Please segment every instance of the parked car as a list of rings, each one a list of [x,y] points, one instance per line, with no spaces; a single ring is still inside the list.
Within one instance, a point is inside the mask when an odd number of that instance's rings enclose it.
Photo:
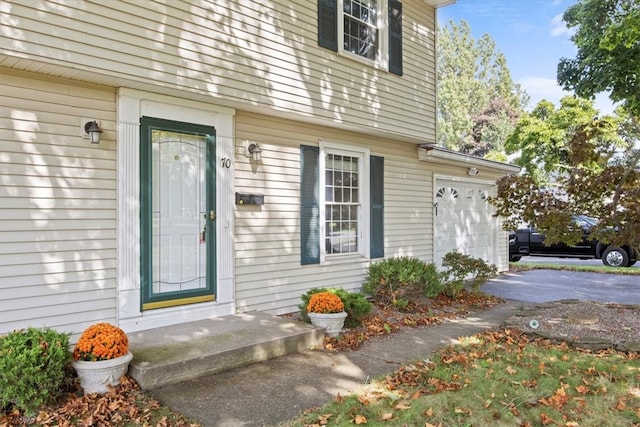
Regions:
[[[509,257],[511,262],[517,262],[524,256],[569,257],[583,259],[601,259],[604,265],[616,267],[626,267],[636,264],[639,253],[628,246],[612,246],[591,238],[591,230],[597,223],[596,219],[583,215],[575,215],[573,219],[576,227],[580,227],[583,231],[582,240],[575,245],[568,245],[560,243],[545,246],[543,234],[528,226],[522,227],[509,233]]]

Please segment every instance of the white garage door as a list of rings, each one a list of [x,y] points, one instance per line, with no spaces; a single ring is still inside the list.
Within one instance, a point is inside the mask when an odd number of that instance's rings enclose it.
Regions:
[[[435,217],[435,262],[440,267],[442,258],[447,252],[455,250],[473,257],[480,258],[492,264],[498,265],[497,228],[497,220],[492,217],[493,209],[487,200],[490,194],[491,185],[487,184],[458,181],[448,179],[436,178],[434,211]]]

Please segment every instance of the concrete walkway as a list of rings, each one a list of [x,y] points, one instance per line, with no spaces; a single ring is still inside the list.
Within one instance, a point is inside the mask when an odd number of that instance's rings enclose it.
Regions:
[[[282,426],[306,409],[323,405],[340,394],[346,395],[376,377],[392,372],[405,363],[427,358],[438,348],[457,342],[459,337],[473,335],[498,326],[524,306],[522,302],[510,301],[490,309],[473,313],[462,319],[447,322],[437,326],[417,328],[406,328],[396,334],[367,342],[359,350],[334,353],[316,350],[287,355],[225,372],[155,389],[150,393],[161,402],[175,411],[197,420],[205,426],[226,427],[251,426]]]

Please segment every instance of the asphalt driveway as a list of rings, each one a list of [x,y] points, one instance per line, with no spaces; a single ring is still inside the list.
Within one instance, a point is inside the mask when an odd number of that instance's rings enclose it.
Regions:
[[[541,263],[563,265],[587,265],[603,267],[602,261],[598,259],[591,259],[583,260],[576,258],[543,257],[533,256],[526,256],[522,258],[522,263]],[[635,269],[640,269],[640,261],[634,265],[628,268]]]
[[[568,299],[576,299],[584,301],[611,302],[629,304],[640,304],[640,275],[624,275],[552,270],[532,270],[524,272],[510,272],[504,273],[481,286],[481,290],[488,294],[507,299],[538,303]]]

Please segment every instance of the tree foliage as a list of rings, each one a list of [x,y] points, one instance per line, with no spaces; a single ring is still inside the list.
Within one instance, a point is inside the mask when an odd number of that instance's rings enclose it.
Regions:
[[[504,140],[511,132],[519,116],[528,102],[528,97],[518,84],[513,82],[504,55],[497,50],[494,40],[487,33],[477,40],[472,37],[470,26],[464,20],[457,24],[450,20],[447,25],[438,29],[438,52],[437,61],[438,83],[438,143],[447,148],[482,157],[488,154],[496,159],[496,154],[502,152]]]
[[[531,112],[523,115],[515,127],[514,131],[508,138],[505,144],[506,154],[520,154],[513,162],[525,168],[526,173],[532,177],[535,182],[547,185],[551,183],[553,178],[568,172],[570,157],[571,141],[574,137],[577,130],[595,126],[594,119],[598,114],[591,101],[573,97],[565,97],[560,102],[560,108],[556,109],[551,102],[543,100]],[[625,146],[624,141],[617,134],[619,119],[609,116],[598,119],[599,133],[593,135],[593,140],[589,143],[597,145],[597,150],[605,157],[611,157],[619,149]],[[598,168],[603,166],[591,161],[588,166]]]
[[[557,80],[567,90],[573,91],[580,97],[593,98],[597,93],[609,92],[612,100],[623,104],[632,115],[640,116],[640,0],[582,0],[564,13],[563,18],[568,27],[577,30],[571,39],[579,50],[575,59],[562,58],[558,66]]]
[[[599,116],[591,101],[578,98],[564,98],[558,110],[550,103],[543,101],[530,113],[521,118],[506,145],[508,152],[519,153],[518,163],[525,168],[526,175],[505,177],[498,184],[498,196],[493,200],[499,215],[506,218],[505,227],[512,228],[519,221],[524,221],[545,232],[547,243],[577,243],[582,231],[571,227],[571,214],[584,214],[601,219],[592,237],[615,244],[628,244],[640,250],[640,0],[581,0],[566,11],[563,17],[568,27],[575,30],[572,40],[578,49],[575,59],[562,59],[558,66],[558,81],[565,89],[574,91],[576,95],[592,99],[599,92],[609,92],[611,99],[622,104],[616,111],[616,116]]]
[[[640,247],[640,181],[639,152],[637,142],[640,137],[640,121],[620,107],[616,116],[599,116],[591,101],[572,97],[562,98],[559,109],[546,101],[541,101],[531,113],[523,115],[506,144],[507,152],[520,155],[515,161],[525,169],[525,175],[506,177],[499,181],[497,197],[493,199],[498,215],[506,218],[505,227],[513,228],[522,220],[545,232],[547,243],[565,242],[572,245],[581,238],[581,230],[570,227],[573,214],[584,214],[601,219],[592,236],[603,241]]]

